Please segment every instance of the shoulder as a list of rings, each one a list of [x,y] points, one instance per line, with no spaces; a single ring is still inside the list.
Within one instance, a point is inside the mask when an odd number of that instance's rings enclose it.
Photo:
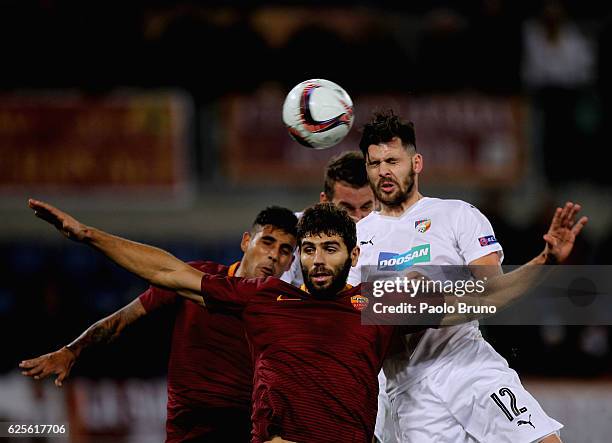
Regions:
[[[280,289],[291,288],[295,288],[294,286],[284,281],[277,277],[270,276],[268,277],[257,277],[253,278],[241,277],[227,277],[231,280],[239,283],[244,286],[248,286],[258,291],[263,291],[269,289],[273,289],[275,290]]]
[[[231,278],[239,281],[238,289],[245,289],[246,292],[254,295],[261,300],[273,298],[275,299],[280,295],[289,296],[292,298],[297,297],[304,298],[305,294],[301,289],[276,277],[249,278],[239,278],[235,277]]]
[[[198,270],[207,274],[216,275],[222,275],[227,274],[229,267],[212,261],[196,260],[198,261],[192,261],[188,262],[189,265]]]
[[[357,222],[356,226],[358,234],[361,232],[366,232],[370,230],[375,228],[380,220],[380,216],[378,212],[373,211],[362,219]]]
[[[428,197],[424,204],[431,208],[438,208],[446,210],[460,210],[468,208],[475,208],[475,206],[468,202],[462,200],[456,199],[450,199],[432,198]]]
[[[467,212],[472,212],[481,213],[476,206],[468,202],[462,200],[454,199],[450,199],[428,198],[425,203],[427,208],[434,211],[443,211],[446,215],[453,214],[459,215],[459,214]]]
[[[349,296],[361,295],[362,290],[362,286],[361,283],[354,286],[351,286],[346,289],[343,293],[344,295]]]

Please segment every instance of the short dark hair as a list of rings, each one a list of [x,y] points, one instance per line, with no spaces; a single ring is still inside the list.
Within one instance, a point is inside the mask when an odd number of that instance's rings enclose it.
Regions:
[[[257,216],[253,223],[252,227],[270,225],[281,230],[289,234],[297,237],[297,223],[298,221],[296,215],[289,209],[277,206],[270,206],[261,211]]]
[[[338,207],[331,203],[318,203],[306,209],[299,220],[297,228],[297,236],[298,246],[301,247],[301,243],[304,238],[308,236],[323,234],[328,235],[339,235],[343,240],[350,254],[356,245],[357,240],[355,223],[344,209]]]
[[[326,196],[330,201],[334,196],[334,187],[337,182],[344,182],[353,188],[358,189],[368,185],[368,179],[363,156],[360,151],[346,151],[331,158],[325,169],[324,192]]]
[[[411,147],[416,149],[416,136],[413,122],[405,122],[391,110],[383,112],[375,112],[369,123],[365,124],[362,130],[362,136],[359,145],[359,147],[365,158],[367,158],[369,146],[389,142],[395,137],[400,138],[404,147]]]

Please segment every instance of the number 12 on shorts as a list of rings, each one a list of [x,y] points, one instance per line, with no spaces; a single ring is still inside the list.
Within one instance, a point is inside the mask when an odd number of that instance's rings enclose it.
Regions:
[[[521,414],[527,411],[526,407],[517,408],[517,402],[516,397],[512,391],[508,388],[504,387],[499,390],[499,397],[496,392],[490,395],[492,399],[502,411],[509,420],[510,421],[514,420],[513,414],[517,417]],[[510,406],[512,413],[509,411],[500,398],[506,396],[507,394],[510,398]]]

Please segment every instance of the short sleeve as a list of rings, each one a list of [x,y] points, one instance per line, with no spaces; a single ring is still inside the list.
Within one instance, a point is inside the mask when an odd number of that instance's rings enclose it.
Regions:
[[[258,279],[250,279],[204,274],[201,283],[201,291],[206,307],[211,310],[225,313],[236,314],[240,314],[252,299],[258,288]]]
[[[463,258],[466,264],[468,264],[477,259],[487,255],[493,252],[497,252],[500,258],[500,262],[503,261],[503,250],[496,238],[492,227],[488,219],[475,207],[467,203],[463,203],[459,211],[456,221],[455,232],[459,253]]]
[[[155,287],[156,286],[151,286],[138,297],[146,312],[149,313],[157,309],[167,306],[174,305],[177,301],[179,297],[175,292]]]

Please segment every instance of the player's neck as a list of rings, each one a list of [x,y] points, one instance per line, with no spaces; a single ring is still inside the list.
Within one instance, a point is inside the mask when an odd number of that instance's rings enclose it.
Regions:
[[[243,260],[241,260],[239,265],[234,274],[235,277],[245,277],[246,267],[245,261]]]
[[[397,205],[386,205],[381,202],[381,210],[379,214],[392,217],[399,217],[405,213],[409,209],[421,199],[424,197],[416,190],[409,198],[403,202]]]

